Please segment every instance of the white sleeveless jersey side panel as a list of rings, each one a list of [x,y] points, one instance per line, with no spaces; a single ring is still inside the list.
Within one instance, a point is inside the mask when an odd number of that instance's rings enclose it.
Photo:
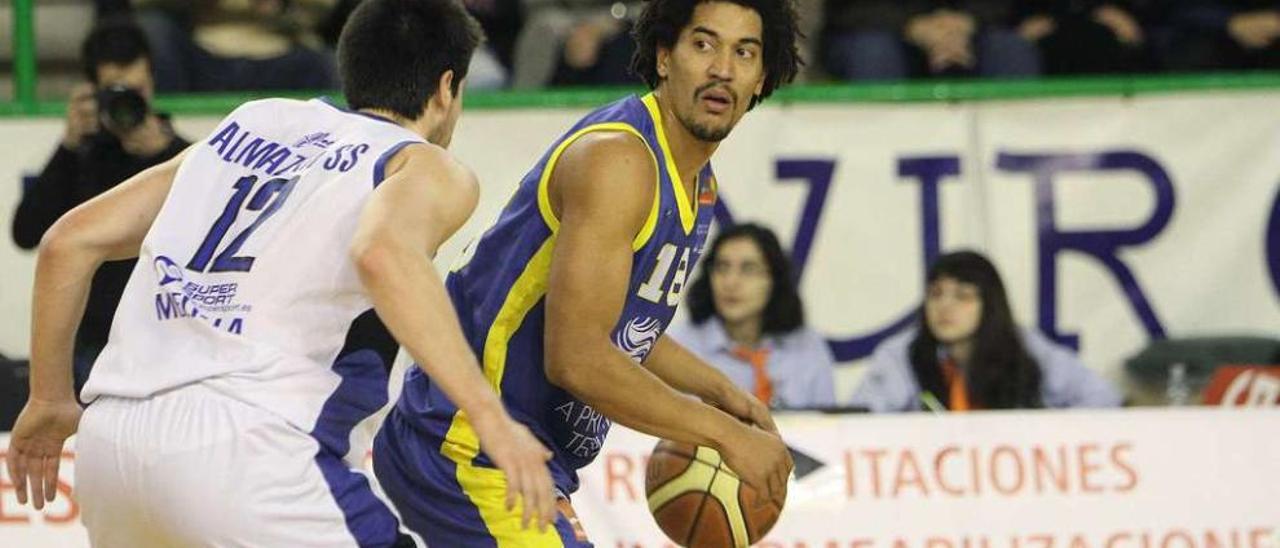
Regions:
[[[386,158],[407,143],[423,142],[416,134],[388,121],[339,109],[320,100],[304,101],[271,99],[247,103],[223,120],[211,136],[193,147],[180,167],[169,195],[144,241],[137,264],[118,307],[109,340],[83,392],[86,401],[102,395],[139,398],[195,382],[279,414],[306,431],[344,378],[330,369],[355,318],[371,308],[347,254],[360,213]]]

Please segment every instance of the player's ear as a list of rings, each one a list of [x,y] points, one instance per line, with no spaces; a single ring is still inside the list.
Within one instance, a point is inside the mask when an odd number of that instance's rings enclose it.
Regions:
[[[449,69],[440,75],[439,81],[435,83],[435,92],[431,94],[431,99],[426,100],[426,111],[434,107],[443,113],[447,113],[453,107],[453,101],[458,101],[458,93],[453,93],[453,69]]]
[[[439,79],[435,93],[432,94],[432,101],[436,101],[443,112],[448,112],[452,106],[454,101],[459,99],[455,93],[454,82],[455,75],[454,70],[450,69],[442,73]]]
[[[671,49],[660,46],[656,48],[656,68],[659,79],[666,79],[668,76],[670,68],[669,67],[671,55]]]

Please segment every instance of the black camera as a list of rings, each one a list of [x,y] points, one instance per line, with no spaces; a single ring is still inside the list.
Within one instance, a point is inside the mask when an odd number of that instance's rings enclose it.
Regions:
[[[99,90],[95,95],[98,111],[99,120],[103,128],[117,135],[129,132],[140,125],[146,120],[149,110],[148,102],[137,90],[121,85],[113,85]]]

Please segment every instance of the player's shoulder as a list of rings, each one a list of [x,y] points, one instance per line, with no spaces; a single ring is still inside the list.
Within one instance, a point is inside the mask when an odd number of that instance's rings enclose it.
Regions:
[[[445,185],[453,190],[471,193],[478,193],[479,185],[478,178],[472,170],[446,149],[431,143],[423,141],[408,144],[402,147],[387,160],[387,176],[403,173],[410,178],[431,180],[435,184]]]
[[[620,160],[651,160],[653,154],[647,143],[637,134],[620,129],[600,129],[583,134],[567,147],[564,154],[577,156],[589,161],[605,165],[611,165]]]
[[[645,142],[632,133],[619,130],[598,130],[582,135],[567,147],[562,154],[556,168],[556,179],[570,181],[581,180],[596,188],[604,186],[634,186],[638,184],[646,188],[657,176],[656,158]],[[601,179],[618,183],[613,185],[600,185]]]

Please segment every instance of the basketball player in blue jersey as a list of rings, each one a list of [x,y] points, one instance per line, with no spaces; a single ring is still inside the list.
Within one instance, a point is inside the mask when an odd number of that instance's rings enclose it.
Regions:
[[[99,547],[193,546],[412,546],[390,507],[357,468],[369,449],[359,430],[387,400],[387,370],[400,342],[432,379],[432,386],[466,413],[471,434],[507,479],[504,507],[545,528],[555,514],[555,495],[546,463],[552,453],[525,427],[508,415],[466,342],[446,290],[431,264],[435,251],[464,223],[478,201],[475,176],[445,151],[461,111],[463,77],[481,36],[476,22],[453,0],[364,0],[351,16],[338,44],[343,89],[352,111],[318,100],[270,99],[245,103],[221,122],[208,139],[66,214],[45,236],[37,260],[33,309],[31,396],[13,431],[7,469],[21,503],[31,499],[37,509],[54,497],[63,442],[78,429],[76,491],[92,544]],[[81,394],[90,404],[82,414],[71,384],[72,342],[93,273],[104,260],[140,257],[115,318],[109,342]]]
[[[445,282],[472,348],[481,358],[483,371],[513,415],[555,451],[548,464],[561,499],[555,531],[539,532],[521,528],[519,516],[502,506],[507,476],[493,468],[493,457],[477,444],[473,419],[420,370],[409,371],[402,395],[374,442],[374,470],[407,525],[434,546],[589,546],[566,498],[579,486],[576,471],[596,457],[612,422],[664,438],[716,448],[744,480],[775,499],[782,499],[792,463],[765,406],[664,335],[706,239],[716,197],[716,181],[708,161],[720,142],[749,109],[793,77],[798,67],[796,17],[788,0],[650,0],[635,27],[638,49],[632,66],[654,91],[642,97],[627,97],[590,113],[555,142],[525,177],[495,223],[467,249]]]

